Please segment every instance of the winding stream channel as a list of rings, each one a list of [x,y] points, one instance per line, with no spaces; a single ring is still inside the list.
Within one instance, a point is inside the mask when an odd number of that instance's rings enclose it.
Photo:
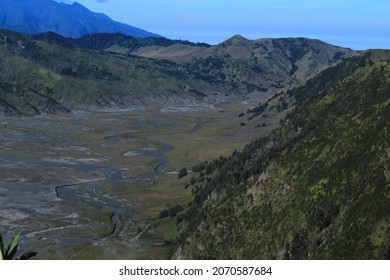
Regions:
[[[182,122],[168,119],[157,119],[146,114],[135,114],[131,112],[85,113],[27,119],[0,118],[0,216],[1,232],[3,236],[10,236],[21,231],[23,238],[19,251],[24,251],[31,247],[46,248],[47,244],[61,248],[76,246],[71,252],[65,252],[61,258],[74,255],[80,245],[110,243],[114,240],[128,240],[137,230],[138,225],[133,223],[132,216],[136,210],[127,199],[111,194],[109,190],[120,188],[135,188],[165,174],[170,164],[166,154],[172,151],[176,148],[165,142],[151,139],[147,136],[140,136],[139,132],[149,135],[155,132],[182,134],[199,130],[210,119],[201,119],[189,127]]]
[[[56,192],[58,198],[66,201],[75,202],[82,200],[91,204],[91,205],[113,212],[110,218],[113,224],[112,232],[102,237],[101,240],[105,240],[118,235],[122,227],[123,216],[127,214],[131,214],[135,209],[125,201],[108,197],[99,193],[99,188],[105,184],[109,183],[114,184],[118,182],[126,182],[130,184],[136,180],[147,180],[157,176],[163,175],[168,165],[168,159],[164,154],[173,150],[175,147],[160,141],[149,141],[149,143],[157,147],[157,149],[152,149],[144,148],[133,150],[133,153],[153,158],[157,163],[157,164],[153,171],[143,175],[131,178],[124,178],[121,171],[115,170],[110,174],[108,178],[104,180],[73,184],[59,186],[55,188]],[[79,189],[84,189],[84,194],[78,194]],[[117,139],[117,137],[113,136],[109,139]],[[88,240],[92,242],[94,240]]]
[[[88,259],[100,254],[110,259],[119,251],[119,256],[130,258],[139,256],[128,255],[128,251],[145,250],[136,240],[132,243],[140,228],[145,228],[152,217],[157,217],[159,210],[169,198],[160,203],[160,193],[154,193],[156,188],[154,184],[169,171],[196,163],[199,155],[208,155],[208,144],[226,142],[219,147],[222,151],[236,147],[235,141],[247,140],[239,125],[231,122],[232,117],[238,114],[225,115],[218,110],[180,113],[166,112],[132,111],[115,112],[80,112],[59,116],[46,116],[34,118],[0,118],[0,233],[7,238],[20,231],[23,237],[19,251],[36,250],[42,259],[49,258],[59,259],[79,257],[79,250],[89,251],[82,248],[98,243],[101,251],[82,256]],[[145,219],[140,213],[138,207],[142,207],[142,211],[149,211]],[[50,253],[44,253],[49,248]]]

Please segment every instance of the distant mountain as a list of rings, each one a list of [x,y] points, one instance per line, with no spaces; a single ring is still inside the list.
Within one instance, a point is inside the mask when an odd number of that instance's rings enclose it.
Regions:
[[[65,38],[60,35],[53,32],[45,32],[47,33],[42,33],[32,36],[36,39],[45,41],[51,43],[57,44],[62,46],[75,47],[86,49],[114,52],[115,54],[115,47],[120,47],[122,51],[118,52],[122,54],[131,54],[131,52],[149,46],[155,47],[158,46],[163,46],[165,47],[177,44],[181,44],[189,46],[210,47],[212,46],[205,43],[193,43],[188,41],[178,40],[173,40],[162,37],[156,37],[138,38],[120,33],[100,33],[88,34],[78,38]]]
[[[68,112],[75,109],[88,109],[100,107],[125,108],[132,106],[162,106],[176,104],[189,104],[193,102],[201,102],[203,98],[218,92],[225,93],[229,85],[222,83],[199,78],[193,73],[181,65],[164,60],[155,60],[129,55],[120,55],[107,51],[101,51],[93,44],[102,45],[104,40],[89,40],[87,36],[84,40],[76,40],[62,37],[52,33],[44,35],[58,43],[51,43],[45,40],[26,35],[5,30],[0,30],[0,116],[14,116],[37,115],[44,113]],[[119,34],[99,34],[96,38],[107,38],[111,37],[124,38]],[[142,45],[142,39],[126,38]]]
[[[229,92],[239,92],[243,94],[253,94],[256,100],[259,94],[266,98],[285,86],[301,82],[325,69],[334,63],[350,56],[355,53],[351,49],[334,46],[318,40],[305,38],[289,38],[249,40],[239,35],[234,36],[218,45],[214,46],[202,43],[193,43],[186,41],[161,38],[133,38],[120,34],[95,34],[87,35],[77,39],[64,39],[53,33],[38,34],[36,38],[53,43],[115,53],[122,55],[132,55],[160,60],[166,60],[183,65],[190,71],[197,73],[197,77],[231,85]]]
[[[67,38],[51,33],[29,36],[0,29],[0,115],[13,116],[60,112],[76,109],[86,109],[94,107],[163,106],[181,103],[199,103],[216,104],[228,102],[252,102],[259,103],[281,88],[300,82],[346,57],[353,55],[353,51],[329,45],[320,41],[301,38],[295,39],[268,39],[263,43],[248,40],[247,44],[230,45],[229,41],[217,46],[170,40],[163,38],[135,38],[116,33],[87,35],[77,39]],[[165,49],[171,58],[176,49],[176,59],[164,59],[135,56],[138,51],[143,52],[155,49]],[[181,62],[180,56],[185,57],[186,53],[194,57]]]
[[[350,56],[355,52],[350,49],[334,46],[318,40],[305,38],[289,38],[248,40],[240,35],[236,35],[218,45],[209,47],[181,45],[159,46],[147,46],[131,52],[132,54],[157,59],[165,59],[185,64],[193,71],[204,77],[208,77],[229,83],[233,89],[244,93],[258,95],[262,93],[266,98],[285,86],[304,82],[307,78],[312,77],[336,62]]]
[[[51,31],[66,37],[77,38],[86,34],[106,32],[107,33],[113,33],[118,32],[140,38],[149,37],[158,37],[160,36],[138,28],[114,21],[107,16],[103,14],[93,12],[76,2],[72,4],[60,3],[53,0],[0,0],[0,28],[7,29],[28,34],[33,34]]]

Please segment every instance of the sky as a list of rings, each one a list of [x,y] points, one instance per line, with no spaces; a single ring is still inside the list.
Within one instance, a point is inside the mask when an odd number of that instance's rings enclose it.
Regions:
[[[93,11],[103,13],[115,20],[158,34],[171,39],[181,39],[196,42],[205,42],[211,44],[218,44],[234,35],[239,34],[249,39],[292,37],[306,37],[321,40],[331,44],[361,50],[372,48],[385,48],[390,49],[390,0],[247,0],[76,0],[81,4]],[[74,2],[67,0],[56,0],[62,2]]]

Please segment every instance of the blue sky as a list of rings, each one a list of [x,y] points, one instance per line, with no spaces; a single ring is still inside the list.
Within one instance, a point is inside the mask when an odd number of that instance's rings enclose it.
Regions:
[[[255,39],[267,37],[306,37],[319,39],[332,44],[358,49],[379,48],[390,48],[390,0],[248,0],[78,0],[78,2],[95,12],[103,12],[115,20],[153,32],[172,39],[183,39],[196,42],[219,43],[236,34],[240,34],[249,39]],[[64,0],[63,2],[73,2]]]

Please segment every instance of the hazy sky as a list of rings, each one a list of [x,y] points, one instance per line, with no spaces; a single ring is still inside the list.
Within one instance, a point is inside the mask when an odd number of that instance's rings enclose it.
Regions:
[[[103,12],[115,20],[153,32],[172,39],[183,39],[196,42],[219,43],[236,34],[240,34],[249,39],[255,39],[267,37],[306,37],[320,39],[326,42],[355,49],[380,48],[390,48],[390,0],[249,0],[78,0],[78,2],[95,12]]]

